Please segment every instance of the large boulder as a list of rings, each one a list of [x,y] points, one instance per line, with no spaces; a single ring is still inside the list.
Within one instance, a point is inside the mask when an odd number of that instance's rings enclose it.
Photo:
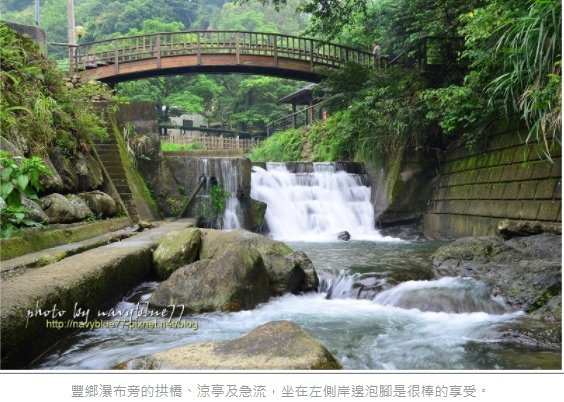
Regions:
[[[304,273],[304,279],[301,285],[300,291],[317,291],[319,284],[319,279],[316,271],[314,266],[312,262],[306,254],[302,251],[295,251],[284,257],[289,260],[293,263],[295,268],[300,268]]]
[[[243,210],[244,220],[243,226],[247,229],[254,232],[262,230],[265,220],[265,215],[267,207],[267,204],[261,201],[256,200],[248,196],[241,198],[240,203]]]
[[[4,150],[8,152],[12,157],[19,157],[23,158],[25,153],[12,142],[7,139],[3,136],[0,136],[0,150]]]
[[[48,222],[49,218],[45,212],[41,208],[39,204],[32,200],[26,197],[21,197],[21,204],[29,209],[25,214],[27,218],[32,220],[35,222]]]
[[[168,350],[144,357],[137,358],[116,367],[122,369],[166,369],[170,370],[191,369],[237,369],[260,370],[270,369],[285,370],[307,370],[338,369],[342,367],[326,348],[299,326],[287,321],[275,321],[263,325],[242,337],[226,341],[198,343]]]
[[[78,176],[71,160],[64,154],[63,150],[59,147],[53,147],[49,152],[49,158],[55,171],[57,172],[62,180],[64,192],[73,192],[77,190],[79,182]]]
[[[200,259],[213,258],[228,245],[237,244],[245,244],[257,250],[262,256],[269,279],[272,295],[280,295],[288,292],[295,293],[302,291],[316,290],[318,285],[317,275],[311,262],[304,253],[296,253],[284,243],[270,239],[262,235],[242,230],[237,230],[226,232],[202,229],[202,243],[200,251]]]
[[[201,231],[197,228],[188,228],[184,230],[172,232],[167,235],[159,244],[153,255],[153,259],[156,276],[160,279],[167,279],[177,269],[182,266],[192,263],[198,259],[201,240]]]
[[[548,302],[554,297],[561,296],[561,236],[553,234],[546,233],[538,235],[523,237],[517,237],[507,241],[494,237],[463,238],[438,249],[433,257],[433,269],[436,276],[456,276],[471,277],[490,285],[494,296],[500,295],[514,308],[538,315],[538,310],[543,311],[542,318],[552,321],[560,321],[561,310],[549,308],[554,304]]]
[[[498,222],[496,232],[505,239],[507,239],[518,236],[528,236],[546,232],[547,233],[562,234],[561,223],[536,221],[522,220],[512,220],[506,219]]]
[[[93,191],[77,194],[86,204],[93,213],[98,216],[106,218],[115,216],[117,213],[117,207],[115,202],[112,197],[107,194],[100,191]]]
[[[204,259],[178,269],[165,281],[161,283],[152,296],[150,302],[153,306],[164,307],[172,304],[177,305],[184,305],[186,312],[197,313],[215,311],[235,311],[252,309],[260,303],[268,301],[270,294],[268,279],[262,257],[254,248],[244,244],[234,244],[226,247],[223,253],[212,260]]]
[[[103,184],[103,174],[100,166],[97,160],[89,153],[84,154],[80,152],[75,155],[74,162],[74,166],[78,181],[78,189],[81,191],[85,191],[94,190]]]
[[[292,261],[284,257],[266,255],[268,256],[263,257],[267,268],[267,272],[271,291],[274,296],[278,296],[288,292],[295,294],[299,294],[301,290],[301,286],[305,279],[305,272]]]
[[[264,257],[265,255],[284,256],[292,252],[292,249],[282,242],[273,240],[259,234],[243,230],[223,231],[208,229],[202,229],[202,244],[200,254],[201,259],[213,258],[224,250],[227,245],[236,244],[245,244],[254,248]]]
[[[84,201],[80,197],[73,195],[64,196],[58,193],[54,193],[46,196],[39,199],[39,204],[48,217],[50,223],[67,223],[81,221],[93,215],[92,211],[88,207]]]
[[[43,191],[46,193],[56,193],[63,192],[64,190],[63,180],[57,171],[52,163],[50,158],[48,156],[43,158],[44,163],[48,170],[48,173],[41,175],[39,179],[43,187]]]

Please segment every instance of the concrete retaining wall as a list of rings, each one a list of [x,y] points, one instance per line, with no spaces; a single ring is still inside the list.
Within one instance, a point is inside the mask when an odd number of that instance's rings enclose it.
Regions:
[[[19,272],[4,276],[0,280],[0,320],[2,328],[2,345],[0,361],[0,369],[26,368],[36,357],[62,339],[77,330],[69,326],[76,306],[92,312],[91,319],[99,319],[96,312],[110,308],[127,292],[144,280],[149,279],[152,263],[152,252],[162,238],[170,232],[181,230],[194,224],[190,219],[167,223],[124,240],[77,254],[52,264],[32,269],[24,269]],[[49,327],[54,318],[65,326],[59,328]],[[64,315],[55,315],[54,310],[65,311]],[[54,312],[50,315],[44,313],[49,310]]]
[[[437,238],[452,238],[493,234],[500,219],[533,220],[548,222],[561,222],[561,146],[554,145],[550,151],[553,162],[548,161],[542,154],[541,147],[535,143],[525,144],[524,137],[513,130],[493,137],[483,152],[470,152],[461,147],[445,153],[445,158],[423,221],[423,229],[426,236]]]

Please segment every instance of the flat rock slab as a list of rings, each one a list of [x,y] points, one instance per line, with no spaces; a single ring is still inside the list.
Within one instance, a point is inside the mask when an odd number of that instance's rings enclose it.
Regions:
[[[117,366],[120,369],[254,369],[301,370],[316,369],[341,369],[341,366],[326,348],[299,326],[287,321],[274,321],[263,325],[242,337],[226,341],[198,343],[153,354],[149,356],[137,358]]]
[[[72,319],[75,304],[83,310],[90,309],[95,316],[97,311],[113,305],[124,294],[148,276],[151,268],[152,251],[163,237],[170,232],[181,230],[194,225],[194,220],[181,220],[165,223],[156,228],[148,230],[124,240],[78,254],[39,268],[23,270],[21,274],[4,278],[0,280],[1,300],[0,316],[2,328],[2,368],[15,368],[24,367],[40,353],[64,336],[69,334],[70,330],[47,328],[46,320],[57,319],[64,321]],[[55,308],[59,311],[65,311],[65,314],[57,317],[53,314],[46,317],[35,316],[29,317],[30,312],[36,314],[38,308],[44,312]]]
[[[70,256],[76,254],[117,241],[122,240],[136,234],[136,228],[132,226],[125,229],[115,231],[107,233],[88,239],[65,244],[31,253],[1,262],[0,272],[4,275],[11,271],[27,268],[31,268],[39,266],[48,265],[42,262],[53,263]]]

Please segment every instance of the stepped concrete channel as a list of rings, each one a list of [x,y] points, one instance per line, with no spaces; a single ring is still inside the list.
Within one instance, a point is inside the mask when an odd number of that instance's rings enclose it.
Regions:
[[[0,315],[2,330],[2,345],[0,365],[2,369],[18,369],[25,368],[52,346],[77,330],[70,328],[53,328],[53,320],[65,324],[72,321],[85,321],[79,316],[73,317],[77,311],[90,311],[89,318],[99,320],[96,313],[109,308],[135,286],[151,276],[152,252],[163,237],[168,233],[194,226],[194,220],[184,219],[175,221],[157,223],[158,227],[144,231],[128,238],[80,253],[42,267],[14,269],[2,277],[0,283],[1,296]],[[10,260],[1,262],[8,264]]]
[[[95,145],[97,151],[101,162],[111,179],[130,216],[133,221],[138,221],[139,218],[137,208],[134,201],[131,189],[129,185],[124,167],[119,152],[118,146],[115,140],[109,140],[103,143],[99,143]]]

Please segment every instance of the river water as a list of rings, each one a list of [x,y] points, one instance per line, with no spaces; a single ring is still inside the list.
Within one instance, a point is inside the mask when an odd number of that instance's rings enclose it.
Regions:
[[[132,358],[192,343],[238,337],[269,321],[290,320],[302,326],[324,345],[347,369],[403,370],[426,369],[438,370],[511,369],[561,369],[561,354],[522,346],[500,343],[500,330],[504,325],[518,323],[525,325],[527,319],[522,312],[510,310],[501,298],[492,298],[488,286],[468,278],[450,278],[432,279],[430,255],[443,243],[431,241],[408,242],[380,236],[373,226],[374,219],[369,197],[371,193],[360,177],[337,171],[331,166],[319,165],[309,174],[290,174],[282,164],[268,165],[267,171],[256,167],[252,177],[252,196],[268,203],[267,222],[273,238],[293,240],[287,242],[293,249],[304,251],[313,261],[320,278],[320,291],[301,295],[287,295],[275,298],[251,311],[199,314],[182,318],[186,322],[197,322],[197,327],[136,329],[118,328],[84,331],[59,344],[35,366],[44,369],[109,369]],[[133,310],[137,303],[145,303],[158,284],[148,281],[136,288],[114,308],[122,311]],[[335,241],[335,234],[343,230],[349,231],[352,241]]]
[[[323,291],[299,296],[289,295],[275,298],[251,311],[199,314],[182,319],[198,323],[198,329],[99,329],[82,332],[63,342],[36,366],[45,369],[109,369],[128,359],[191,343],[238,337],[269,321],[276,320],[290,320],[302,326],[331,351],[346,369],[352,369],[555,369],[560,368],[560,354],[516,346],[505,346],[495,341],[500,337],[496,330],[502,324],[525,319],[522,313],[506,311],[502,300],[493,300],[484,286],[469,279],[453,278],[429,280],[430,253],[441,243],[431,242],[378,242],[355,241],[324,243],[289,243],[292,248],[306,251],[319,271]],[[148,282],[140,286],[116,306],[116,310],[132,310],[137,302],[147,299],[158,283]],[[357,299],[358,283],[393,282],[412,278],[380,292],[372,300],[369,292],[365,292],[365,299]],[[332,297],[327,298],[331,288]]]

